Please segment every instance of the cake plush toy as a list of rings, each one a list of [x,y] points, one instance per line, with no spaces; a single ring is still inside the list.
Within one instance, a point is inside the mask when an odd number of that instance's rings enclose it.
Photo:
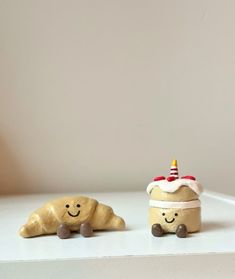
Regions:
[[[147,188],[147,192],[150,196],[149,207],[149,221],[152,227],[152,232],[153,236],[160,237],[167,233],[176,233],[177,237],[184,238],[188,236],[186,234],[200,231],[201,223],[201,208],[199,196],[202,191],[202,185],[192,176],[184,176],[179,179],[178,172],[177,161],[173,159],[171,166],[169,177],[160,176],[153,179],[155,180],[149,184]]]

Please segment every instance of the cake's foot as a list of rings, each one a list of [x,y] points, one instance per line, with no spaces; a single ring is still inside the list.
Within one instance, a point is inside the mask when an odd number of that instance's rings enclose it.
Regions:
[[[85,237],[91,237],[93,234],[93,230],[89,223],[87,222],[83,223],[80,225],[80,234]]]
[[[158,224],[153,224],[152,227],[152,235],[156,237],[160,237],[164,235],[164,231],[161,226],[161,225],[157,223]]]
[[[177,228],[176,233],[177,237],[182,238],[186,238],[188,233],[186,225],[182,224],[180,224]]]
[[[71,232],[68,225],[64,224],[60,224],[58,228],[57,229],[57,236],[62,239],[66,239],[70,237],[71,236]]]

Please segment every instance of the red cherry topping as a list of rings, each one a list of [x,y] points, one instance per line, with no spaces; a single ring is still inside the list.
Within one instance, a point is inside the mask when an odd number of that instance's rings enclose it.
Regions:
[[[163,176],[157,176],[159,177],[155,177],[154,180],[155,181],[165,180],[165,177]]]
[[[193,176],[188,175],[186,176],[181,177],[181,178],[186,179],[195,180],[197,179]]]
[[[176,178],[172,176],[171,176],[167,178],[167,182],[168,180],[170,182],[175,180]]]

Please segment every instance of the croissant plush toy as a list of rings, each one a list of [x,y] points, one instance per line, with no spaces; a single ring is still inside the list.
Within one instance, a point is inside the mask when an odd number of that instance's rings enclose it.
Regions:
[[[78,231],[85,237],[91,236],[94,230],[120,230],[125,228],[125,222],[120,216],[115,215],[111,207],[100,203],[97,200],[82,196],[77,196],[73,197],[65,197],[48,202],[42,207],[33,212],[30,216],[26,224],[22,226],[19,232],[20,235],[25,238],[57,233],[58,237],[63,238],[70,238],[71,232]]]

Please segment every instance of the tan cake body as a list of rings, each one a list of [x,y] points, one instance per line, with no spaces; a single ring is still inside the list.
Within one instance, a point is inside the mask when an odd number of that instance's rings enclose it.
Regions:
[[[19,234],[23,237],[32,237],[41,235],[57,233],[60,238],[67,238],[70,236],[70,232],[80,230],[81,235],[84,230],[84,236],[91,236],[92,230],[120,230],[125,228],[125,222],[120,216],[115,215],[111,207],[100,203],[97,200],[82,196],[78,196],[74,197],[65,197],[48,202],[42,207],[38,209],[30,215],[27,223],[21,227]]]
[[[177,161],[173,159],[170,175],[167,179],[163,176],[157,177],[147,186],[147,191],[150,196],[149,207],[149,222],[152,226],[152,234],[155,236],[161,236],[165,233],[176,233],[178,237],[186,237],[187,233],[191,233],[199,231],[201,227],[201,209],[199,197],[203,187],[197,182],[193,176],[185,176],[181,178],[178,177],[178,172]]]

